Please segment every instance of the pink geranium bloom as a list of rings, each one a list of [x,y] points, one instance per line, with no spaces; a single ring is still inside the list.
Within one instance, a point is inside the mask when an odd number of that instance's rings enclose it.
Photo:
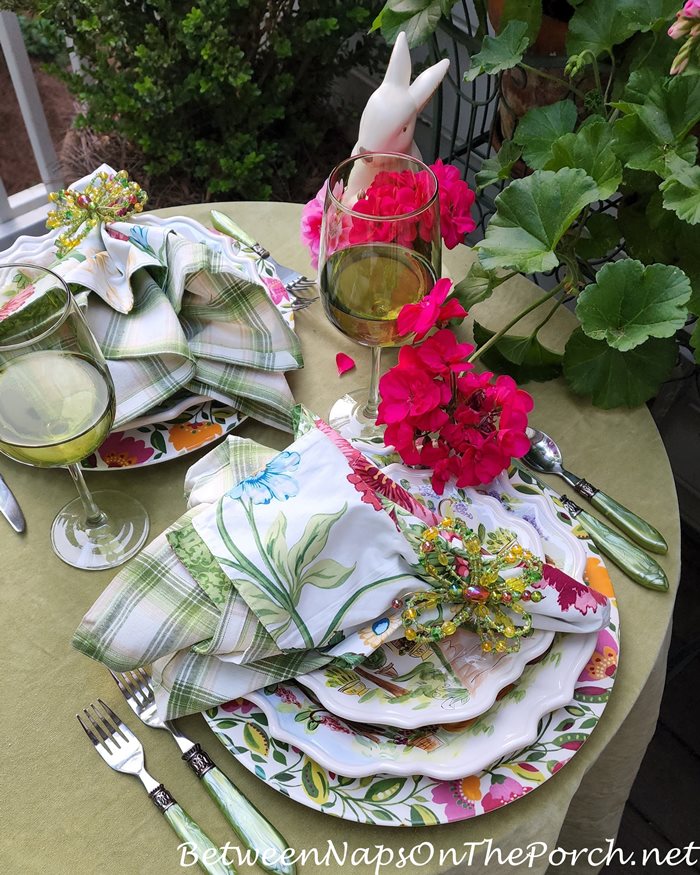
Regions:
[[[466,317],[467,313],[457,300],[453,299],[446,304],[445,302],[452,285],[449,279],[444,278],[437,281],[430,293],[417,303],[404,305],[399,313],[397,320],[397,328],[399,335],[404,336],[411,333],[415,333],[415,340],[419,341],[433,328],[437,325],[445,323],[454,318],[461,318]]]
[[[687,0],[683,7],[682,12],[685,17],[691,19],[700,19],[700,0]]]
[[[475,200],[475,194],[461,177],[458,169],[452,165],[444,165],[440,159],[430,166],[438,179],[439,189],[441,233],[446,246],[451,249],[464,241],[464,236],[475,229],[476,223],[471,215],[471,209]]]
[[[411,424],[418,430],[430,433],[439,431],[445,425],[449,422],[449,414],[439,406],[422,415],[409,417]]]
[[[472,367],[465,361],[474,350],[472,345],[464,343],[458,343],[457,339],[453,332],[447,329],[441,329],[425,341],[416,351],[417,358],[430,372],[436,375],[446,375],[452,372],[461,373]]]
[[[380,390],[382,398],[379,408],[378,424],[387,424],[396,423],[410,416],[419,416],[437,407],[441,401],[441,389],[424,372],[411,368],[396,367],[384,374],[380,381]]]
[[[492,433],[486,437],[474,430],[470,430],[463,453],[459,461],[459,472],[456,483],[458,487],[472,486],[489,482],[507,466],[510,460],[499,445],[496,434]]]
[[[459,469],[457,457],[451,454],[449,446],[443,440],[436,443],[430,442],[423,445],[420,454],[421,463],[432,469],[431,482],[433,488],[438,495],[442,495],[447,482],[454,477]]]
[[[419,464],[420,460],[420,455],[415,443],[416,432],[413,426],[404,418],[399,421],[394,423],[387,424],[384,434],[384,440],[386,445],[394,447],[406,464]]]
[[[320,245],[321,228],[323,217],[325,198],[328,184],[326,180],[316,196],[305,205],[302,212],[301,227],[301,239],[303,244],[307,246],[310,252],[312,266],[316,269],[318,265],[318,260]]]

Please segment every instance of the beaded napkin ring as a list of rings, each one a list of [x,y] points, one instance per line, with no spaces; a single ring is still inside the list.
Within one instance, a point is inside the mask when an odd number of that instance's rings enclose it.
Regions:
[[[134,181],[130,181],[125,169],[111,176],[104,171],[98,172],[82,192],[68,188],[49,194],[49,200],[56,205],[55,209],[49,211],[46,226],[51,230],[61,227],[66,228],[56,239],[56,249],[59,257],[64,256],[84,239],[93,227],[99,224],[123,219],[132,213],[142,211],[148,197],[145,191]]]
[[[459,520],[444,518],[437,526],[427,527],[423,532],[419,546],[419,560],[428,577],[436,582],[432,590],[413,593],[406,601],[402,616],[405,637],[412,642],[436,642],[455,633],[459,626],[467,625],[480,636],[482,651],[511,652],[519,650],[520,638],[528,636],[532,629],[532,618],[520,602],[541,601],[542,593],[527,586],[542,579],[542,561],[513,540],[491,558],[484,558],[481,542],[476,532]],[[443,604],[463,605],[451,619],[436,621],[427,625],[418,622],[422,613]],[[523,626],[516,626],[509,615],[503,610],[504,606],[522,617]],[[521,574],[505,578],[499,572],[508,566],[518,569]]]

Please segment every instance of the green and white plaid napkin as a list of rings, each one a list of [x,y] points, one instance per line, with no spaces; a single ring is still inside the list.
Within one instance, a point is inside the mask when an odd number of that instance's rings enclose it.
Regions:
[[[39,238],[22,238],[2,257],[52,268],[69,282],[104,353],[115,385],[117,404],[115,426],[121,426],[151,410],[182,389],[217,399],[272,426],[291,431],[291,413],[294,403],[284,373],[303,365],[298,338],[285,322],[250,260],[236,254],[231,244],[191,220],[174,219],[165,224],[147,216],[94,228],[76,249],[57,262],[53,243],[58,230]],[[80,191],[95,173],[73,184]],[[104,164],[99,170],[113,171]]]
[[[169,718],[202,710],[277,681],[305,674],[335,659],[360,661],[401,628],[400,614],[391,602],[426,586],[417,576],[417,555],[391,517],[392,501],[381,499],[355,471],[343,452],[326,433],[313,428],[281,453],[233,436],[193,466],[187,480],[192,509],[122,570],[88,612],[74,636],[73,646],[117,671],[152,664],[159,710]]]

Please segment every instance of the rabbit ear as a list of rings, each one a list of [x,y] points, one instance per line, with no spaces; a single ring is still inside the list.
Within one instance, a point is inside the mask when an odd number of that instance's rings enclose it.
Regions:
[[[435,91],[440,84],[446,73],[450,63],[448,59],[444,59],[422,72],[411,85],[409,89],[409,93],[415,102],[418,113],[425,107]]]
[[[383,82],[392,84],[408,88],[411,77],[411,59],[405,34],[402,30],[398,35],[387,68]]]

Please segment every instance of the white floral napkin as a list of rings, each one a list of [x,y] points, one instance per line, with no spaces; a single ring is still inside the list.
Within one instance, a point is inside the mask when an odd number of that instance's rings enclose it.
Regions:
[[[152,663],[159,707],[169,718],[201,710],[280,680],[300,676],[335,659],[358,663],[385,641],[402,634],[400,601],[415,591],[428,588],[417,564],[414,533],[435,522],[433,514],[318,420],[302,417],[302,435],[282,454],[238,438],[230,438],[194,465],[186,480],[192,509],[120,572],[84,618],[72,641],[77,648],[118,671]],[[532,607],[534,626],[586,633],[607,623],[609,603],[597,594],[591,602],[584,585],[546,566],[546,577],[538,586],[544,598]]]

